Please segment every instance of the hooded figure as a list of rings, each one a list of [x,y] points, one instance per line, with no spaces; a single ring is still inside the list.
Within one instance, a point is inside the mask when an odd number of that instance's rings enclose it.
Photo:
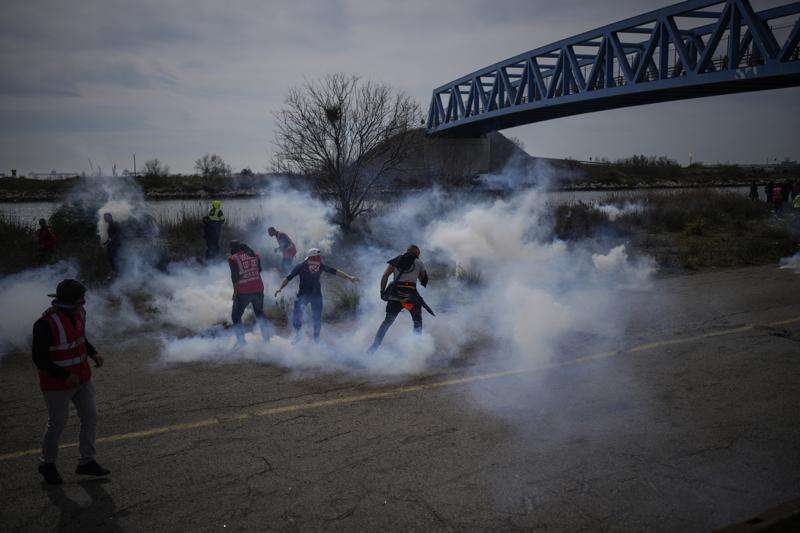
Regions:
[[[218,200],[212,200],[210,209],[208,215],[203,218],[204,232],[204,237],[206,245],[205,258],[210,259],[219,255],[220,251],[219,241],[222,227],[226,220],[222,208],[222,202]]]
[[[387,302],[385,317],[377,332],[369,352],[375,352],[381,344],[385,335],[402,310],[408,310],[412,318],[414,332],[420,334],[422,330],[422,309],[426,309],[433,316],[433,312],[418,292],[416,286],[418,280],[424,288],[428,284],[428,276],[424,264],[420,258],[420,249],[415,245],[411,245],[405,253],[389,260],[380,282],[381,298]],[[395,279],[387,286],[389,276],[393,274]]]
[[[323,304],[323,299],[320,282],[322,273],[332,274],[354,283],[358,283],[358,278],[349,275],[341,271],[324,264],[320,250],[316,248],[308,250],[308,255],[304,261],[296,265],[284,279],[281,285],[275,293],[275,298],[293,278],[299,276],[299,288],[292,314],[292,323],[295,334],[294,342],[299,341],[302,324],[302,314],[307,305],[311,305],[314,330],[314,341],[318,341],[320,336]]]
[[[76,474],[98,476],[108,475],[110,471],[100,466],[95,459],[96,412],[95,391],[88,359],[94,360],[96,368],[103,367],[104,360],[86,338],[84,308],[86,288],[77,280],[67,279],[59,283],[51,305],[33,325],[32,357],[38,372],[39,382],[48,412],[46,431],[42,443],[41,461],[38,470],[47,483],[56,485],[63,482],[55,464],[59,448],[59,441],[69,415],[69,403],[74,404],[80,420],[79,448],[80,456]]]

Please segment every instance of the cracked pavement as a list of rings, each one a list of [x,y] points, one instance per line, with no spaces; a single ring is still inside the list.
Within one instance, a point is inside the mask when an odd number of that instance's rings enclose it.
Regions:
[[[219,417],[217,424],[99,444],[99,460],[114,471],[109,480],[79,480],[73,473],[77,449],[62,449],[59,464],[65,483],[58,489],[41,484],[34,456],[0,460],[0,530],[42,531],[235,530],[591,530],[628,529],[702,531],[744,520],[769,507],[800,496],[800,322],[770,325],[800,316],[800,276],[771,266],[657,278],[651,290],[624,293],[616,305],[631,318],[625,330],[606,337],[565,339],[555,362],[653,341],[692,337],[754,323],[752,330],[692,340],[536,372],[297,411],[243,418],[234,415],[261,409],[363,395],[404,385],[343,375],[298,374],[257,363],[159,365],[157,339],[144,337],[119,345],[98,345],[108,364],[96,373],[100,437]],[[0,455],[36,448],[46,417],[28,354],[14,354],[1,361],[0,384],[5,392],[0,402]],[[432,382],[485,371],[480,366],[459,365],[444,376],[409,377],[408,383]],[[73,412],[62,442],[77,440],[77,418]]]

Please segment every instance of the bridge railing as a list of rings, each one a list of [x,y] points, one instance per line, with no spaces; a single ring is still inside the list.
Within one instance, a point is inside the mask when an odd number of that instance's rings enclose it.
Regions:
[[[749,0],[690,0],[600,28],[527,52],[480,70],[433,90],[427,121],[428,133],[436,133],[471,125],[496,116],[628,92],[666,88],[680,84],[705,83],[704,78],[720,73],[765,66],[775,66],[800,60],[800,1],[756,13]],[[542,113],[543,120],[551,117]]]

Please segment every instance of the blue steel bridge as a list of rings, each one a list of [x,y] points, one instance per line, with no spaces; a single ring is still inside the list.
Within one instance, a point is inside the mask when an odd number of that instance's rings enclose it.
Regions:
[[[787,87],[800,85],[800,1],[756,12],[749,0],[690,0],[625,20],[541,47],[487,67],[434,89],[427,119],[427,133],[461,137],[474,137],[491,131],[583,113],[689,98]]]

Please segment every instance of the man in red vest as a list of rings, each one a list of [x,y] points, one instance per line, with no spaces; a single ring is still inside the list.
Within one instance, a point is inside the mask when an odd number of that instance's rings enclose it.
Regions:
[[[51,306],[33,326],[32,356],[38,371],[38,378],[48,411],[48,420],[42,446],[41,462],[38,469],[47,483],[57,485],[63,482],[55,464],[59,447],[59,440],[69,415],[69,403],[73,403],[80,419],[79,451],[80,458],[75,474],[98,476],[108,475],[110,471],[100,466],[95,459],[96,410],[95,395],[88,358],[93,359],[97,368],[101,367],[104,361],[85,336],[85,312],[84,308],[86,288],[77,280],[67,279],[59,283]]]
[[[248,246],[238,241],[230,241],[230,255],[228,259],[234,291],[231,316],[237,338],[234,349],[239,348],[245,344],[245,333],[241,321],[242,316],[248,305],[252,305],[253,311],[260,328],[264,342],[268,342],[269,336],[269,329],[266,317],[263,311],[263,300],[264,286],[261,276],[260,256]]]

